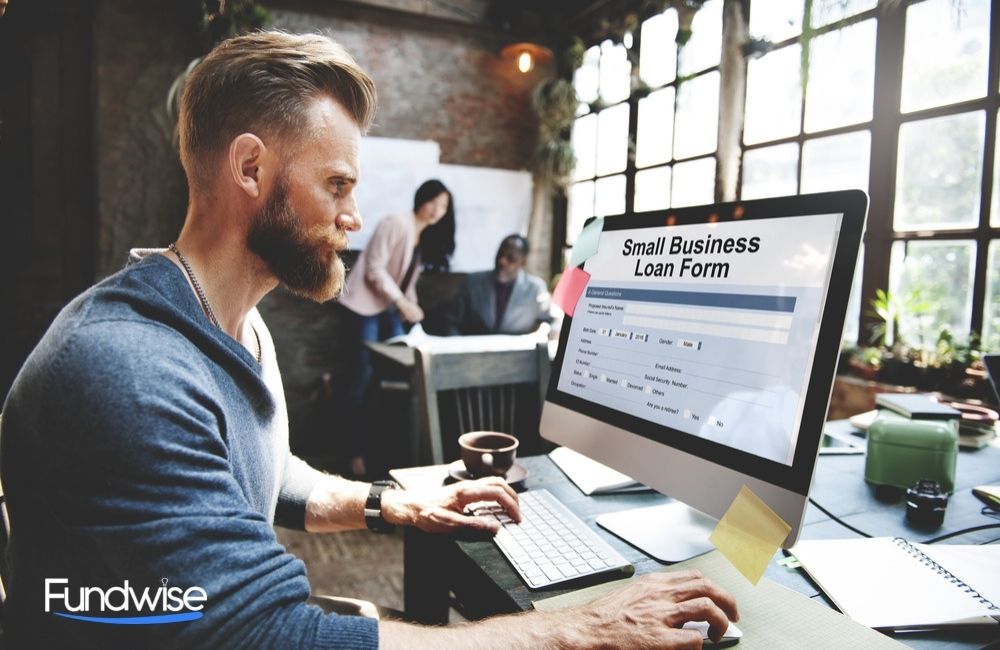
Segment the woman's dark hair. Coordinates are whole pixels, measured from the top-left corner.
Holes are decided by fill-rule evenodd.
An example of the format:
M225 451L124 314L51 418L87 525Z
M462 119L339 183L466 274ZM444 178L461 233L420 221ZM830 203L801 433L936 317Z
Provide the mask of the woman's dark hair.
M435 179L424 182L417 190L414 199L414 212L418 211L421 206L437 197L442 193L447 193L449 198L447 211L440 221L433 225L426 228L421 234L419 244L421 252L421 259L424 269L433 272L447 272L450 267L450 258L455 248L455 217L453 196L443 183Z

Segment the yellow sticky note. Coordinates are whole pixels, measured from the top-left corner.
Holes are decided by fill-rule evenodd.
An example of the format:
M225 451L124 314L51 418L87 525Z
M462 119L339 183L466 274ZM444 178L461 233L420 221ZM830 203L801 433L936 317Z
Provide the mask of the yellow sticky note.
M791 527L765 503L744 485L735 499L711 535L709 539L732 564L754 585L758 583L772 557L791 531Z

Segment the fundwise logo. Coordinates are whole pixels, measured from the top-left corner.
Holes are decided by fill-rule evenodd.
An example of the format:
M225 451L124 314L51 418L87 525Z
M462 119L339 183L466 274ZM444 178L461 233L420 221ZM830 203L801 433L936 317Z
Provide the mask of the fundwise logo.
M61 617L95 623L126 625L144 625L185 622L200 619L203 615L203 604L207 599L207 594L203 588L195 586L184 589L180 587L168 587L168 578L162 578L160 587L145 587L138 594L126 579L122 585L103 589L99 587L79 587L74 599L68 584L68 580L64 578L45 578L45 611ZM101 614L108 612L136 614L109 616L95 615L95 611ZM53 611L53 606L61 600L63 611Z

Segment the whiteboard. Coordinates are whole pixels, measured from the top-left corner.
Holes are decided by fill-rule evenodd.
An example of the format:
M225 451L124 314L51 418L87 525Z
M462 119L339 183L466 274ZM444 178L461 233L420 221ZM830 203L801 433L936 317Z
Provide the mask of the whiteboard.
M362 231L350 234L350 248L363 249L379 221L386 215L410 211L416 189L426 180L436 178L442 181L452 193L456 216L456 249L452 259L451 271L470 272L492 268L497 248L504 237L514 233L526 235L532 206L532 175L527 172L468 166L439 164L440 148L436 142L373 137L364 137L361 146L361 180L355 192L363 223Z
M470 272L491 269L500 243L505 236L512 234L526 235L532 206L532 176L529 172L454 165L439 165L438 177L451 191L455 205L456 221L456 246L450 270L457 272Z
M360 157L361 162L360 181L355 190L355 196L363 222L362 231L349 234L350 248L359 250L365 247L380 220L387 215L412 211L415 191L425 180L432 178L439 164L440 148L437 142L374 137L364 137L361 142Z

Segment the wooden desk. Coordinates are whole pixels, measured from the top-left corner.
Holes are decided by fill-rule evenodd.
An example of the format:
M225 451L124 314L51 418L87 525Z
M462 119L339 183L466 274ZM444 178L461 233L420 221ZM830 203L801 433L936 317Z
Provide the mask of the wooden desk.
M452 591L461 603L465 614L474 618L532 609L532 601L571 591L557 588L529 591L491 540L459 540L408 529L405 534L404 602L407 614L427 623L447 623L448 591ZM950 499L943 528L929 533L908 527L905 521L905 505L879 503L863 480L864 455L820 456L810 495L821 505L854 526L876 536L900 536L919 541L957 530L998 521L980 514L982 503L971 494L972 485L1000 482L1000 447L990 447L974 452L959 453L956 492ZM595 520L602 513L662 503L668 498L655 493L649 493L588 497L582 494L545 455L519 459L529 472L524 488L546 488L635 565L637 575L659 570L664 566L596 525ZM977 648L1000 640L1000 629L990 628L900 634L896 639L915 648ZM802 539L848 538L857 536L809 504ZM801 570L787 569L772 562L764 575L773 581L831 605ZM439 484L447 472L442 466L394 470L391 475L405 486ZM968 544L1000 541L1000 528L960 536L947 542Z

